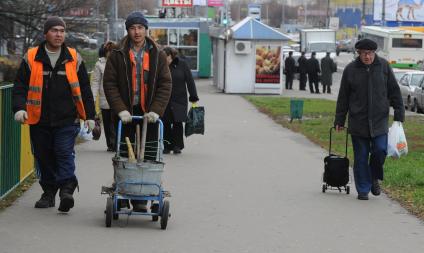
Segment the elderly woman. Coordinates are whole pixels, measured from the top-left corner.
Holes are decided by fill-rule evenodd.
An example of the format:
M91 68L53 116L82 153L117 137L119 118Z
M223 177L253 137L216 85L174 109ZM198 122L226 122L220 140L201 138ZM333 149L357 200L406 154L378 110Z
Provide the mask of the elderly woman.
M98 52L99 58L95 65L91 78L91 87L94 98L98 96L102 117L107 147L107 151L111 151L115 150L115 140L115 134L113 124L111 121L111 114L112 112L106 99L103 87L103 78L105 66L108 54L112 50L115 45L113 42L110 41L101 45Z
M197 95L196 87L190 70L186 62L180 59L177 55L178 54L176 50L167 46L163 51L166 53L168 62L172 77L172 92L170 100L163 116L164 128L164 137L165 141L164 146L164 153L168 155L172 149L174 154L180 154L182 149L184 148L183 133L184 133L183 122L185 122L187 117L188 104L187 100L188 100L192 103L196 103L199 99ZM187 98L187 90L190 96Z

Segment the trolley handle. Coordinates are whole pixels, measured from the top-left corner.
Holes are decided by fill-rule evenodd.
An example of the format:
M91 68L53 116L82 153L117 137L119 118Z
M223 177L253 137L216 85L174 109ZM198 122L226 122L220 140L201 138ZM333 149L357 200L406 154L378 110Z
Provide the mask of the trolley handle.
M123 120L119 119L116 140L116 155L117 157L120 153L121 134L122 132L122 121ZM163 145L163 127L164 129L163 123L161 119L157 119L156 123L159 125L158 141L159 141L158 145L158 149L161 149ZM133 120L141 120L145 121L146 123L142 125L147 125L147 120L148 119L144 120L146 118L143 116L131 116ZM141 138L142 144L142 146L145 146L145 140L146 142L145 134L147 130L147 127L143 127L143 132L144 138ZM159 156L158 158L160 161L161 157L161 152L159 152Z
M332 133L333 129L335 130L336 128L335 127L331 127L330 129L330 133L329 148L329 152L330 156L332 154L331 150L332 142ZM346 126L344 129L346 133L345 150L345 157L347 157L348 140L348 129Z

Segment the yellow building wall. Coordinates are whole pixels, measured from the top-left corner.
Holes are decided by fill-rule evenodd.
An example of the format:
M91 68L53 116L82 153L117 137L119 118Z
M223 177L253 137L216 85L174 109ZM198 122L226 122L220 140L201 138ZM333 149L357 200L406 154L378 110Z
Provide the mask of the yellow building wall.
M29 127L28 125L22 125L21 130L21 144L20 165L20 180L21 182L29 175L34 171L34 159L32 154L30 142Z

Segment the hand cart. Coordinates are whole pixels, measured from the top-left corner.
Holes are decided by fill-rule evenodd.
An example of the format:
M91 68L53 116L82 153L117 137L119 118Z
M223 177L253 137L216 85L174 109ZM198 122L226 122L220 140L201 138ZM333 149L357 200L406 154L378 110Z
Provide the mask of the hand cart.
M118 220L120 215L138 215L151 216L153 221L158 221L160 216L160 223L161 229L165 230L170 216L170 204L166 197L170 197L170 193L164 190L162 186L161 177L164 165L162 156L163 148L163 124L160 118L157 122L158 126L158 142L156 155L156 159L152 161L144 159L144 153L146 146L147 120L144 116L133 116L132 119L143 123L142 133L140 137L140 125L136 124L136 139L135 143L137 156L135 157L132 145L126 137L128 148L128 157L122 157L120 153L121 136L122 128L122 120L119 121L116 139L117 146L115 156L112 158L114 170L114 184L110 187L102 186L102 194L109 194L106 202L105 219L105 223L106 227L111 227L112 220ZM128 203L129 205L130 200L150 202L150 211L144 212L140 212L132 210L127 206L129 208L123 208L120 203Z

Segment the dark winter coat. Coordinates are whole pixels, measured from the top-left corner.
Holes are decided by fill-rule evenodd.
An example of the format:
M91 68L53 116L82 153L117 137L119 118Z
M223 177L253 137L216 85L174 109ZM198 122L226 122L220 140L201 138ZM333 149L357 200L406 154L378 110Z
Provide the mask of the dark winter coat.
M310 81L319 81L319 73L321 72L319 62L316 58L312 57L311 58L307 60L307 70L308 76Z
M106 63L103 81L106 98L112 110L117 114L122 111L126 110L132 113L133 109L132 98L133 97L131 63L129 56L129 43L130 39L127 35L121 42L118 49L112 50ZM147 76L147 88L146 103L148 112L153 111L159 115L163 115L169 100L171 93L172 86L171 77L168 65L166 61L166 56L164 52L160 50L154 41L146 36L147 50L149 50L150 66L150 71L144 74Z
M321 81L322 85L326 85L331 86L332 84L332 74L337 71L337 67L335 63L331 57L329 56L327 56L322 59L321 60Z
M190 95L188 99L191 102L195 102L199 100L197 93L196 87L190 70L186 62L176 57L169 66L171 72L172 80L172 91L171 98L166 109L165 117L172 114L173 118L173 122L185 122L187 117L188 104L187 99L187 90Z
M347 113L349 116L348 127L351 135L363 137L374 137L388 133L389 106L394 107L394 120L403 122L405 113L400 90L392 70L387 61L381 58L376 55L374 62L370 65L366 65L358 58L346 66L343 72L337 103L336 114L334 125L344 126Z
M34 61L39 61L43 63L43 80L42 99L40 120L38 124L48 126L59 127L72 124L78 119L78 115L75 103L73 99L72 91L66 76L65 65L66 61L73 61L72 55L63 43L60 55L54 68L51 66L50 59L47 54L45 48L46 41L40 44ZM13 89L13 110L15 113L20 110L26 110L26 106L31 70L28 64L27 54L25 54L17 73ZM87 119L94 119L95 115L95 110L94 101L87 72L83 61L80 55L78 54L77 72L82 98Z
M298 60L299 72L301 74L306 74L307 72L307 60L305 56L301 56Z
M291 58L290 56L285 59L284 70L284 74L288 76L292 76L294 75L296 71L295 61L292 56Z

